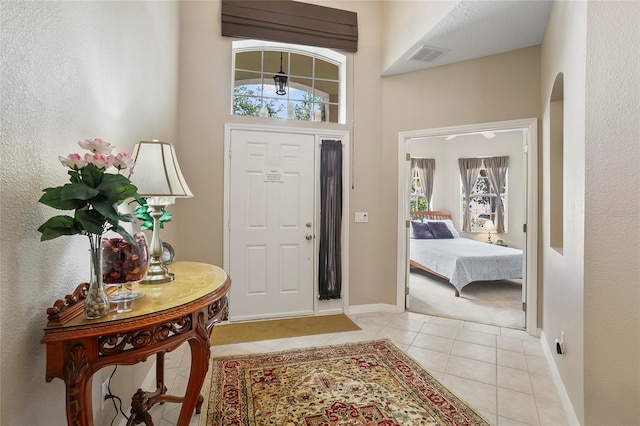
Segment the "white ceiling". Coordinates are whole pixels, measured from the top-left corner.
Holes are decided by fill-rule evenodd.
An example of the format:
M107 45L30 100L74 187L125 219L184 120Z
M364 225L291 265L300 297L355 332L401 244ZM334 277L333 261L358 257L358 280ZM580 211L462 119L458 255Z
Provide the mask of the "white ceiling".
M428 32L382 74L389 75L404 73L495 54L541 44L552 4L552 0L463 0L443 19ZM445 49L444 53L431 62L408 59L423 47Z

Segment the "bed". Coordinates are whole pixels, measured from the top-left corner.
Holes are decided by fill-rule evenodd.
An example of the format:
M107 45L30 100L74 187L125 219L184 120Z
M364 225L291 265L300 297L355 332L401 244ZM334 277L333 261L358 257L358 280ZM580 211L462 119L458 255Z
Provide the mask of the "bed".
M411 214L410 265L414 267L445 279L455 287L455 296L459 297L463 288L471 282L522 278L523 251L519 249L490 244L461 237L453 225L450 212L442 211L415 211ZM422 233L422 229L426 228L430 231L446 227L453 237L446 235L443 239L440 234L426 238ZM439 221L441 224L432 224Z

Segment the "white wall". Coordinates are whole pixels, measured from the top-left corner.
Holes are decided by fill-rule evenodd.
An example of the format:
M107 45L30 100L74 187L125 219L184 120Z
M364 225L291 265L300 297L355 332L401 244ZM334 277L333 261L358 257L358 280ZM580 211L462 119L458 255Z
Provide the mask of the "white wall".
M640 207L640 180L638 176L640 123L639 58L637 46L639 38L640 3L636 2L555 2L542 46L543 170L549 170L549 97L557 73L564 72L564 246L562 254L549 247L549 177L543 173L541 257L544 283L544 333L548 347L553 348L553 339L565 330L567 338L566 355L553 357L579 422L586 425L636 425L640 416L640 292L640 227L637 220Z
M46 310L88 278L88 242L81 236L64 237L41 243L37 228L46 220L60 212L37 202L43 188L68 183L66 171L58 161L58 156L80 151L77 140L98 137L111 141L119 151L130 151L136 141L153 137L176 141L177 73L177 4L172 2L6 2L1 3L1 110L2 122L0 184L2 194L0 201L1 328L0 332L2 365L0 383L2 391L0 421L1 425L65 425L65 392L62 380L45 383L45 346L39 343L46 323ZM119 394L127 404L149 366L116 372L127 392ZM93 384L99 386L101 375L99 371Z
M441 137L414 140L409 143L409 150L413 157L436 158L436 169L434 177L433 204L432 210L450 210L457 229L461 230L462 217L460 195L460 175L458 163L459 158L503 156L509 156L508 187L507 195L508 211L508 229L506 233L492 234L492 241L501 239L511 247L524 249L524 234L522 230L525 215L526 187L526 166L523 150L523 136L522 131L496 133L495 138L487 139L481 135L465 135L446 141ZM463 237L483 241L487 241L487 233L472 233L460 232Z
M601 425L606 424L627 425L638 424L640 417L640 173L640 55L638 48L640 37L640 2L609 2L589 1L587 13L585 144L584 305L584 419L585 425Z
M384 170L390 161L382 156L382 81L378 72L381 54L381 3L354 1L317 1L313 3L357 12L359 24L358 53L347 55L347 125L309 123L231 116L231 38L221 36L218 1L182 1L180 5L181 17L179 127L180 144L178 154L186 178L196 197L178 201L176 219L180 227L180 234L176 243L176 257L222 265L223 255L223 176L224 124L228 122L280 126L345 130L351 132L352 162L349 167L353 185L344 196L350 199L350 212L343 212L352 221L354 211L369 211L369 223L350 226L350 290L349 301L351 305L382 303L395 304L395 260L380 248L391 240L387 237L389 220L380 213L387 203L378 190L388 175Z
M540 238L540 267L542 271L543 289L542 304L543 308L542 323L547 346L555 353L554 339L560 337L561 331L566 332L567 350L565 356L556 356L554 359L579 421L583 421L584 405L583 320L586 314L583 310L584 255L584 195L585 167L584 162L585 140L585 69L587 2L554 2L542 47L542 79L541 102L543 114L542 123L542 184ZM559 72L564 72L564 221L564 249L561 253L550 247L550 183L549 101L554 81Z

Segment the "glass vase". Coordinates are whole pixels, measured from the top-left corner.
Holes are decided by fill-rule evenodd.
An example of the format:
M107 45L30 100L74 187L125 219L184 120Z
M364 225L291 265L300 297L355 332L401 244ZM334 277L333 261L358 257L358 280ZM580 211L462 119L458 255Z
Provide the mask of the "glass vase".
M149 263L149 253L145 235L142 233L138 233L133 236L135 242L131 243L118 235L102 238L102 274L104 285L117 285L118 291L109 296L109 301L116 304L117 313L132 311L131 302L143 296L144 293L132 291L132 284L141 280L145 277Z
M90 277L89 286L85 302L84 313L85 318L90 319L97 319L107 316L109 312L109 302L103 281L101 263L101 246L92 244L92 248L89 250L90 256Z

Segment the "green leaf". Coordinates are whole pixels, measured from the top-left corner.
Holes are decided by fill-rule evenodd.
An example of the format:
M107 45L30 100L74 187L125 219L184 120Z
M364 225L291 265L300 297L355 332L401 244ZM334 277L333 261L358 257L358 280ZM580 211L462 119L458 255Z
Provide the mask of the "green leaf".
M70 175L70 179L71 183L76 183L81 181L78 171L74 170L69 170L68 173Z
M147 213L147 207L145 206L141 206L134 209L134 214L136 218L143 220L151 220L151 216Z
M127 185L125 185L119 188L118 191L123 200L125 199L132 198L139 196L138 191L138 189L134 184L130 183Z
M76 183L66 184L62 187L62 190L60 195L62 200L89 200L99 194L98 190L89 186L83 182Z
M135 240L133 236L131 234L130 235L126 229L119 225L118 225L113 229L119 234L126 240L131 243L135 244Z
M40 241L45 241L54 239L63 235L65 235L52 229L47 228L47 229L41 231L42 233Z
M117 221L119 217L116 204L109 201L100 197L92 202L93 208L99 212L103 216L103 220L115 220Z
M82 168L80 172L81 177L83 182L89 186L93 188L97 188L100 184L104 176L109 176L102 171L92 164L88 164L88 165Z
M63 187L57 187L53 188L47 188L43 190L44 193L39 200L39 202L59 210L72 210L76 209L81 208L86 205L86 201L82 200L62 199L61 195Z
M153 218L149 215L148 211L148 207L145 199L140 197L135 199L135 200L140 206L134 209L134 214L136 218L144 222L141 226L141 230L153 230ZM164 222L170 222L173 215L162 208L162 215L159 219L161 229L164 229Z
M42 233L41 240L42 241L50 240L65 235L71 235L80 234L82 230L71 216L61 215L52 217L38 228L38 231Z
M75 218L80 224L84 230L88 233L95 234L102 234L104 230L104 225L106 221L104 216L100 214L97 210L91 209L81 209L76 211Z
M162 222L167 222L171 221L172 217L172 214L168 212L164 211L164 209L163 208L163 213L159 220L162 224Z
M138 196L137 187L130 182L127 178L122 175L116 174L105 174L100 184L96 189L106 196L112 204L121 204L124 200Z
M152 230L153 228L153 223L152 221L150 222L145 222L140 226L141 230Z
M126 213L120 213L119 211L118 216L119 214L119 220L125 222L135 222L135 219L133 215Z

